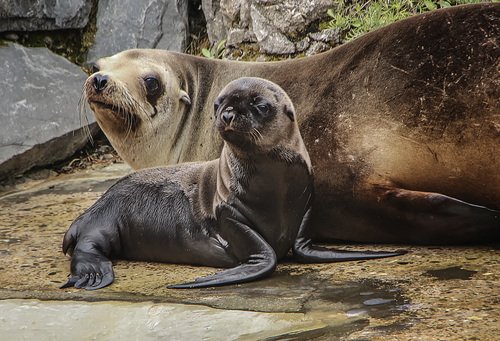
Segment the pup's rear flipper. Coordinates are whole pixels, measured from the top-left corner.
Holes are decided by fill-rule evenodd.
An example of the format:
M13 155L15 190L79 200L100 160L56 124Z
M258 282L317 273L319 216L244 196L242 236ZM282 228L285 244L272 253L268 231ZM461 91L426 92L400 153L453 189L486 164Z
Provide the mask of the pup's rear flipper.
M261 254L262 255L253 255L247 262L236 267L224 270L215 274L195 279L195 281L181 284L171 285L167 288L176 289L199 288L206 287L219 286L249 282L266 276L272 273L276 266L276 261L273 264L272 257L267 257Z
M234 258L239 260L241 264L233 268L224 270L213 275L197 278L195 281L181 284L171 285L167 288L177 289L196 288L234 284L247 282L268 276L274 272L277 264L277 258L275 253L271 246L256 232L246 224L246 220L242 215L227 204L223 203L217 209L216 214L221 236L228 242L227 250Z

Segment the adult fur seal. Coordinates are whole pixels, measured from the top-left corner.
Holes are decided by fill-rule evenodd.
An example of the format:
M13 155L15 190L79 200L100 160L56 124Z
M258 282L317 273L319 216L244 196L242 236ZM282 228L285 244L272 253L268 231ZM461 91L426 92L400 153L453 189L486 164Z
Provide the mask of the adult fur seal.
M340 252L313 246L307 229L313 193L313 181L310 160L299 131L292 103L284 91L273 83L257 78L242 78L228 84L215 102L215 127L225 142L219 159L209 162L183 164L167 168L158 168L143 170L124 178L114 185L90 208L73 223L64 238L63 251L72 253L71 277L66 285L95 290L113 282L113 272L109 258L113 257L130 259L195 264L231 268L210 276L199 278L194 282L171 286L175 288L191 288L247 282L268 275L274 271L277 261L282 258L292 249L295 258L303 262L325 262L394 256L402 253L368 252Z
M316 180L316 201L312 227L319 238L371 242L390 242L424 244L448 244L498 241L500 229L500 103L499 68L500 3L488 3L447 8L412 17L365 35L349 43L317 56L280 62L258 63L220 61L157 50L131 50L98 61L96 71L87 81L85 94L102 128L121 156L135 168L140 168L196 160L208 160L219 155L221 140L212 132L211 109L216 96L226 83L241 76L259 76L275 82L287 92L297 108L299 125L310 154Z

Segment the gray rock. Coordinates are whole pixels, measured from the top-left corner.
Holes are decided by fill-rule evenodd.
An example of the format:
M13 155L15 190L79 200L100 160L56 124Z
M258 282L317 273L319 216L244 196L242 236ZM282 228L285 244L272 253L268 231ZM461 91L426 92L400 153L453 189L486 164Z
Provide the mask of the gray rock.
M236 45L242 42L253 42L257 41L264 52L274 54L287 54L295 52L295 45L290 41L289 36L295 36L309 24L321 18L326 17L326 11L335 5L330 0L224 0L202 0L202 6L207 22L207 31L209 39L212 43L225 39L232 45Z
M262 52L269 54L275 54L279 55L295 53L295 45L287 39L287 37L279 32L273 32L268 34L264 39L259 41Z
M253 21L253 30L259 44L263 52L270 54L290 54L295 52L295 45L283 34L270 24L268 20L253 6L251 8L251 14Z
M305 38L301 40L296 43L295 42L296 51L298 52L302 52L306 50L310 45L310 40L312 40L308 37L305 37Z
M313 55L326 51L330 49L330 47L328 44L321 42L313 42L307 50L305 54L306 56L310 56Z
M282 33L287 35L296 33L302 31L308 25L314 21L327 16L326 11L334 6L333 2L329 0L248 0L253 2L252 6L263 16L266 17L270 24Z
M0 179L23 172L35 166L43 166L68 157L86 144L87 138L82 131L78 107L82 86L86 78L85 74L80 68L61 57L54 54L45 48L26 48L16 44L11 44L6 47L0 47L0 71L2 75L0 79L0 144ZM89 114L87 119L93 123L94 117ZM96 129L94 123L92 130Z
M230 40L228 36L230 31L242 31L246 33L240 36L251 37L253 32L250 28L251 21L250 12L250 6L253 1L251 0L202 0L202 7L207 24L207 32L210 42L213 43L220 41L224 39ZM231 43L238 43L242 41L237 42L233 39L231 39Z
M254 33L249 31L245 31L244 29L236 28L234 29L230 29L228 33L227 38L226 45L229 46L236 46L241 43L243 42L252 43L257 42L257 39Z
M331 43L336 44L340 43L340 29L336 28L331 28L318 32L310 33L309 36L312 39L316 41L320 41L326 43Z
M89 51L87 57L87 61L94 61L102 57L112 55L123 50L134 48L157 48L180 52L184 52L187 43L188 31L188 0L149 0L145 1L127 0L100 0L98 5L97 22L97 30L94 44Z
M47 30L75 28L82 28L87 25L92 5L92 1L84 0L66 0L62 1L46 0L33 0L29 1L9 0L2 0L0 3L0 32L5 31L24 31Z

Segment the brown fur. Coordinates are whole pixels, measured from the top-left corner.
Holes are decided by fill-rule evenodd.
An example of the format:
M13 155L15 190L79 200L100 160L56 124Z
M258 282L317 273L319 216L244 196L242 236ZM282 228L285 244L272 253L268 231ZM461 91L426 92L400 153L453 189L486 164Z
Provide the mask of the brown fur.
M233 79L243 76L264 77L280 85L289 95L300 114L298 120L315 172L317 197L313 224L319 237L359 241L426 243L456 243L486 241L498 236L498 228L487 227L486 232L468 224L458 226L443 223L443 228L427 222L436 211L424 211L428 220L420 221L420 215L389 203L388 197L392 190L405 190L414 193L438 193L492 209L500 210L500 155L497 150L500 143L500 92L499 69L500 4L489 3L448 8L413 17L385 27L326 53L302 59L268 63L247 63L211 60L159 50L131 50L99 61L100 74L109 74L112 81L141 98L133 80L157 69L168 90L157 102L158 115L148 118L141 117L141 126L134 132L126 133L126 125L122 125L123 133L118 134L104 123L106 116L97 110L98 121L119 153L135 168L214 158L220 152L221 142L212 128L213 101L223 86ZM183 105L181 90L189 94L191 105Z

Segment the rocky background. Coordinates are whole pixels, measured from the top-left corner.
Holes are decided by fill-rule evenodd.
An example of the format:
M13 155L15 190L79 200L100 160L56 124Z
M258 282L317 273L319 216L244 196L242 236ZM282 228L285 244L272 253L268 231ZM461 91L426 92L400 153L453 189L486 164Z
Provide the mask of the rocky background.
M331 21L339 21L333 15L352 2L325 0L80 0L53 1L45 0L19 1L15 0L2 0L0 4L0 129L0 181L12 179L29 170L56 164L62 160L69 160L54 169L59 172L69 171L74 164L85 167L87 161L117 158L107 146L82 150L88 143L89 137L100 133L91 112L86 112L79 107L82 86L87 76L85 65L99 58L130 48L156 48L202 55L209 58L222 58L263 61L306 56L325 51L341 43L346 37L346 32L338 27L332 27ZM439 2L425 1L431 10ZM440 7L451 5L446 1L439 1ZM366 8L361 5L352 9L361 11ZM415 1L401 0L412 6Z

